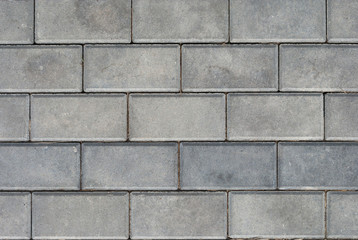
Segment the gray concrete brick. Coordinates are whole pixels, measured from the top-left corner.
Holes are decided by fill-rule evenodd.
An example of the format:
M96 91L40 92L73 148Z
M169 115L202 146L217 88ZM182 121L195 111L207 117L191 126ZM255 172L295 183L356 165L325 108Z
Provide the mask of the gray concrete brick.
M327 36L329 42L337 42L358 43L358 24L357 26L358 18L357 14L358 10L358 2L355 0L327 0Z
M228 94L228 108L227 112L228 140L323 140L323 96L320 94L282 94Z
M110 141L119 140L125 140L127 136L126 120L127 122L126 95L122 94L116 94L106 95L102 94L82 95L67 95L59 94L57 95L32 95L31 118L31 136L32 140L43 141L50 141L54 140L59 141L76 141L99 140L106 140Z
M180 50L178 45L140 45L96 46L85 46L85 79L84 83L86 92L110 91L125 92L130 91L143 92L147 91L151 92L162 91L170 92L179 91L180 87Z
M131 39L131 0L103 0L99 1L85 0L36 0L35 35L37 43L105 43L129 43Z
M279 189L358 189L358 181L357 177L358 167L356 155L358 154L358 144L352 143L279 143L279 165L278 170Z
M83 189L105 189L114 190L118 189L129 190L173 190L177 189L178 183L178 147L176 143L162 143L158 144L148 143L106 143L102 144L83 144L82 169L82 183Z
M227 205L226 193L222 192L203 193L191 192L172 193L168 192L155 192L151 193L131 193L131 239L200 239L204 238L209 239L226 239Z
M276 143L227 143L221 142L219 143L182 143L180 149L181 153L180 160L180 180L182 189L218 190L219 189L274 189L276 186Z
M33 36L34 14L34 0L23 0L19 1L7 0L2 0L0 3L0 44L29 44L33 43Z
M31 193L9 192L2 192L0 195L0 239L31 239Z
M228 0L179 0L175 1L167 0L133 0L133 41L136 42L224 42L228 40Z
M25 141L29 139L29 95L10 95L0 94L0 141Z
M229 192L229 236L232 238L285 238L324 238L324 233L325 229L324 222L324 193L316 192Z
M358 75L358 70L356 66L358 65L358 46L352 45L282 45L280 51L280 89L283 91L343 91L358 91L358 83L355 76Z
M327 140L358 140L358 94L327 94L325 97L325 135Z
M326 40L325 25L325 0L268 0L264 1L260 0L230 0L230 22L231 32L230 34L231 42L323 42Z
M328 192L327 197L327 237L331 238L348 239L358 239L358 194L355 192Z
M225 45L221 46L215 45L193 45L191 46L184 46L182 50L183 58L182 64L183 78L182 82L184 91L221 91L225 92L236 91L277 91L278 79L278 51L277 46L271 45Z
M225 99L224 94L187 94L183 95L169 94L135 94L130 96L129 103L129 128L130 140L152 140L156 141L173 140L225 140Z
M117 192L108 193L104 192L91 192L85 193L67 192L44 192L33 194L32 207L32 231L33 239L127 239L129 228L129 198L127 193Z
M0 70L3 74L0 75L0 92L80 92L82 89L82 47L80 46L32 46L18 46L14 47L6 47L0 48Z
M0 144L0 190L46 190L63 189L74 190L79 189L80 181L80 148L79 144L13 144Z

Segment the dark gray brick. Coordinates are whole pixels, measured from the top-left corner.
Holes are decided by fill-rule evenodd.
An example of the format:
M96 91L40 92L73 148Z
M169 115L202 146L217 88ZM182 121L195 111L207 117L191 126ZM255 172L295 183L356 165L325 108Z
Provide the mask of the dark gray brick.
M232 238L314 238L324 238L324 193L316 192L229 192L229 236Z
M182 189L199 189L204 190L227 189L274 189L276 186L276 143L222 143L182 143L180 149L181 153L180 160L181 185Z
M0 144L0 190L33 190L56 189L65 189L74 190L79 189L80 179L80 148L79 144L20 144Z
M183 58L182 70L183 72L183 91L221 91L225 92L236 91L276 91L278 83L278 53L277 46L269 45L228 45L224 46L210 45L194 45L190 46L184 46L182 50Z
M114 192L110 193L101 192L91 193L79 193L73 192L69 193L59 192L43 192L41 193L34 193L32 202L33 206L32 215L32 231L33 239L127 239L129 228L129 198L127 193Z
M141 45L107 46L91 46L85 47L85 92L96 92L100 91L121 92L134 91L139 92L151 92L162 91L170 92L179 91L180 85L180 50L178 45Z
M135 193L131 194L131 239L201 239L226 239L226 227L227 203L226 193L222 192L204 193L191 192L191 193L186 192L178 193L164 193L158 192L154 193Z

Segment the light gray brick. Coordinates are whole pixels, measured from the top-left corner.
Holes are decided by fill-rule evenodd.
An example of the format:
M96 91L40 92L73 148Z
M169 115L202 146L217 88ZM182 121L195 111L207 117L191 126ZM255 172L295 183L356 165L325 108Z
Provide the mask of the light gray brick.
M331 238L348 239L358 239L358 194L355 192L328 192L327 197L327 237Z
M358 168L358 162L356 157L358 154L358 144L352 143L279 143L279 165L278 170L279 189L358 189L358 180L357 176Z
M169 94L135 94L130 96L129 103L129 125L130 140L152 140L156 141L173 140L225 140L225 99L224 94L187 94L183 95Z
M131 239L200 239L204 238L209 239L226 239L226 227L227 204L226 193L222 192L203 193L191 192L171 193L169 192L165 193L158 192L154 193L131 193Z
M224 42L228 40L228 0L179 0L175 1L167 0L133 0L133 41L136 42Z
M79 144L0 144L0 190L26 190L63 189L74 190L79 189L80 179L80 148Z
M83 144L82 169L82 185L84 189L106 189L113 190L117 189L132 190L173 190L177 189L178 183L178 147L176 143L162 143L158 144L148 143L107 143L103 144Z
M358 140L358 94L327 94L325 97L325 124L326 140Z
M29 44L33 43L33 36L34 14L34 0L19 0L15 1L11 0L2 0L0 3L0 44Z
M41 141L50 141L54 140L59 141L76 141L99 140L106 140L110 141L119 140L125 140L127 135L126 120L127 116L126 101L126 95L122 94L116 94L106 95L102 94L82 95L67 95L60 94L56 95L32 95L31 117L31 134L32 140Z
M229 236L232 238L314 238L324 238L324 193L316 192L229 192Z
M103 0L99 1L87 0L36 0L35 34L37 43L125 43L129 43L131 39L131 0Z
M9 192L2 192L0 195L0 239L31 239L31 193Z
M25 141L29 139L29 95L0 95L0 141Z
M280 52L280 89L283 91L343 91L358 91L358 83L355 76L358 75L358 70L356 66L358 65L358 47L354 45L282 45Z
M282 94L229 94L228 99L228 108L227 112L228 140L323 140L323 96L320 94Z
M229 189L274 189L276 186L276 143L227 143L221 142L219 143L182 143L180 149L181 153L180 160L180 180L182 189L195 189L206 190Z
M358 1L354 0L327 0L327 36L329 42L341 42L358 43L358 13L357 15L358 9Z
M271 45L228 45L224 46L210 45L194 45L190 46L184 46L182 50L183 58L182 70L183 72L183 91L222 91L226 92L235 91L276 91L278 83L278 51L277 46Z
M129 198L127 193L117 192L105 193L107 192L89 192L85 193L71 192L43 192L33 194L32 207L32 222L32 231L33 239L127 239L129 228Z
M0 92L80 92L82 89L82 50L81 46L68 46L64 47L58 46L18 46L14 47L8 47L0 48L0 70L3 74L0 75Z
M231 42L323 42L326 40L325 25L325 0L264 0L230 0L230 12Z
M178 45L120 45L116 46L91 46L85 47L85 91L89 92L108 91L112 92L116 91L123 92L131 91L142 92L162 92L166 91L168 92L179 91L180 85L180 50Z

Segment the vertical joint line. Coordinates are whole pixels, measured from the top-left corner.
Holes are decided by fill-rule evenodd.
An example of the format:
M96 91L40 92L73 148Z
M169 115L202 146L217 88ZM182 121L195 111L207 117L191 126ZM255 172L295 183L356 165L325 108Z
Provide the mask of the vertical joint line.
M130 195L131 197L131 192L128 192L128 235L130 240L131 238L131 202Z
M133 43L133 0L131 0L131 21L130 25L131 33L131 39L130 43Z
M279 185L278 187L279 183L278 185L279 181L278 183L279 179L279 174L278 176L279 172L279 146L278 148L279 143L277 140L276 145L276 190L279 190Z
M28 129L29 141L31 141L31 103L32 95L30 94L28 95L29 99L29 114L28 125Z
M32 201L32 197L33 193L31 191L30 194L30 238L33 239L33 238L32 234L33 235L32 231L33 225L33 218L32 214L33 216L32 211L33 213L32 206L33 208L32 204L33 206Z
M324 232L325 230L324 235L326 240L327 236L327 191L325 191L324 194L324 209L325 207L324 212Z
M83 176L82 171L82 166L83 150L83 142L80 142L80 189L81 191L83 187L82 184L82 174Z
M278 44L277 47L278 51L277 52L277 72L278 70L277 75L277 91L280 92L280 44Z
M181 162L180 153L180 146L181 142L179 140L178 143L178 153L177 151L178 157L178 168L177 172L178 176L178 185L177 187L179 191L181 189L180 182L180 160Z
M227 131L228 133L227 126L227 118L228 106L227 102L228 102L227 100L228 96L226 92L225 94L225 141L228 141L228 136Z
M329 1L325 0L325 25L326 41L324 42L328 43L328 2Z
M182 89L182 44L180 44L180 91L178 92L182 93L183 92Z
M127 138L126 140L128 143L130 134L129 131L129 92L127 92L126 99L127 97L126 101L127 99L127 120L126 118L127 130L126 128L127 132Z
M35 35L36 34L35 31L35 27L36 15L36 11L35 13L36 9L36 0L34 0L33 3L33 44L36 44L36 40Z
M228 0L228 43L230 43L231 39L230 39L231 37L230 34L231 36L230 31L230 27L231 29L230 23L231 19L230 8L230 0Z
M325 98L326 94L324 92L323 94L323 141L326 141L326 127L325 120L326 122L325 111L326 113L325 108Z
M82 48L82 57L81 61L82 71L82 93L86 92L84 90L85 85L84 87L84 56L85 58L84 54L85 56L84 50L85 52L84 45L83 43Z
M226 219L227 217L226 225L227 239L229 239L229 191L226 191L226 201L227 207L226 211L227 209L227 214Z

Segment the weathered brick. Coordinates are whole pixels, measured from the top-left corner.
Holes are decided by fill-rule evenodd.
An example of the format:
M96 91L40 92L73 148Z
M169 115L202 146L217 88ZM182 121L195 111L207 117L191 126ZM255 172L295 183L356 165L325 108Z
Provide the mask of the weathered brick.
M0 239L31 239L31 193L9 192L2 192L0 195Z
M280 51L280 89L283 91L325 91L358 91L358 83L355 76L358 76L358 46L352 45L282 45Z
M33 194L32 207L32 231L33 239L127 239L129 228L129 198L127 193L116 192L108 193L103 192L89 193L80 193L72 192L68 193L62 192L44 192Z
M326 40L325 23L325 0L264 0L231 0L230 5L230 22L231 32L230 34L231 42L323 42Z
M346 239L358 239L358 194L355 192L328 192L327 197L327 237L331 238Z
M110 141L117 140L125 140L127 135L126 120L127 116L126 103L126 95L122 94L117 94L105 95L101 94L83 95L32 95L31 117L31 134L32 140L50 141L54 140L61 141L66 141L106 140Z
M222 143L182 143L180 149L181 153L180 160L180 180L182 189L198 189L205 190L228 189L274 189L276 186L276 147L275 143Z
M0 141L24 141L29 139L29 95L10 95L0 94Z
M136 42L225 42L228 38L228 0L179 0L175 1L161 0L133 0L133 41Z
M129 103L129 126L130 140L152 140L156 141L167 140L225 140L225 99L224 94L187 94L183 95L169 94L135 94L130 96Z
M182 50L183 58L182 70L183 72L183 91L222 91L226 92L235 91L276 91L278 83L278 53L277 46L271 45L228 45L224 46L210 45L194 45L190 46L184 46Z
M72 190L79 189L80 177L80 148L79 144L20 144L0 144L0 190L28 190L61 189L67 189Z
M0 44L28 44L33 43L34 7L34 0L23 0L19 1L7 0L2 0L0 3Z
M341 42L358 43L358 24L357 26L358 18L358 1L354 0L327 0L327 36L329 42Z
M103 0L99 1L87 0L36 0L35 34L37 43L97 43L101 42L106 43L129 43L131 39L131 0Z
M227 118L228 132L228 140L318 140L323 139L323 96L320 94L229 94L228 99L228 114Z
M227 204L226 193L221 192L211 193L199 193L195 192L171 193L151 192L153 193L131 193L131 239L189 239L195 238L202 239L226 239Z
M0 70L3 74L0 75L0 92L80 92L82 89L82 50L81 46L67 46L63 47L59 46L18 46L14 47L6 47L0 48Z
M152 189L173 190L177 189L178 183L178 147L176 143L162 143L158 144L146 143L109 143L105 144L83 144L82 169L82 185L84 189L103 189L148 190Z
M229 236L232 238L319 238L324 238L324 193L316 192L229 192Z
M358 177L357 179L358 166L356 157L358 153L358 144L352 143L311 143L279 143L279 159L278 172L279 188L284 189L358 189Z
M84 79L85 91L89 92L108 91L112 92L117 91L121 92L130 91L143 92L147 91L151 92L160 91L164 91L168 92L179 91L180 85L180 50L178 45L151 45L97 46L94 45L85 47L85 75Z
M327 94L325 98L325 134L327 140L358 140L358 94Z

